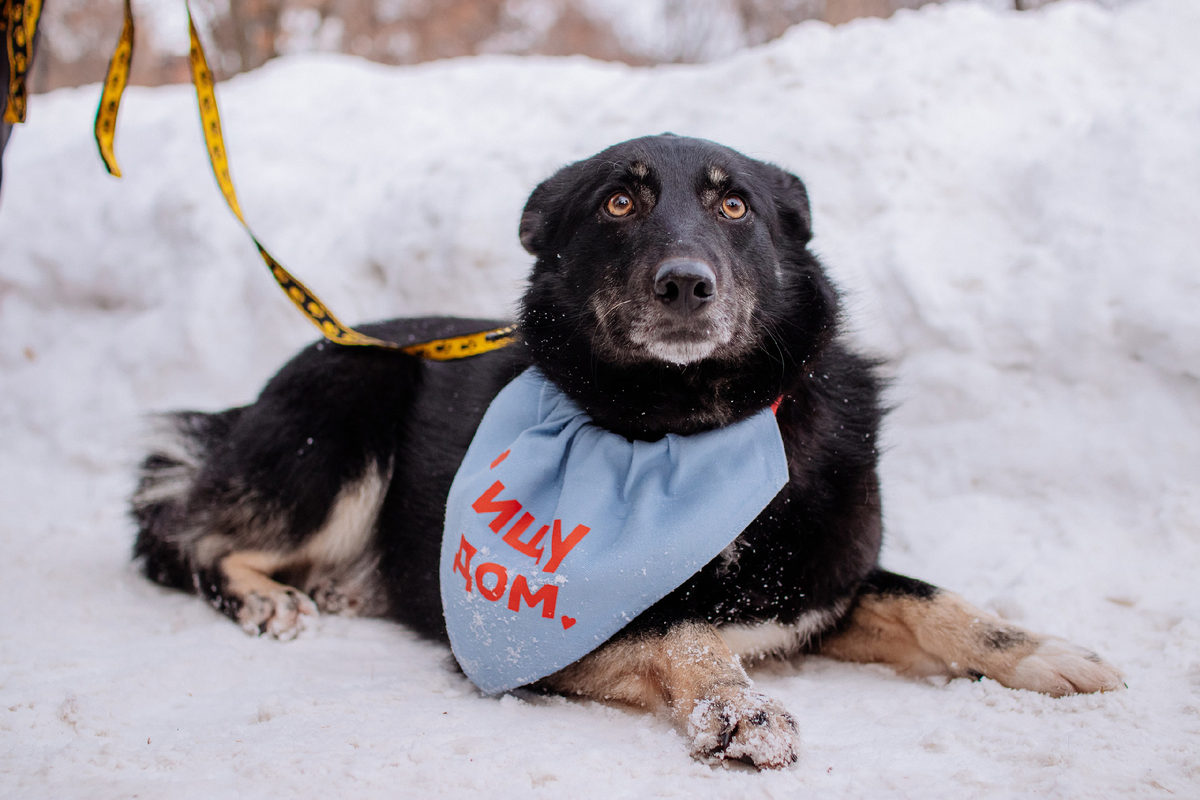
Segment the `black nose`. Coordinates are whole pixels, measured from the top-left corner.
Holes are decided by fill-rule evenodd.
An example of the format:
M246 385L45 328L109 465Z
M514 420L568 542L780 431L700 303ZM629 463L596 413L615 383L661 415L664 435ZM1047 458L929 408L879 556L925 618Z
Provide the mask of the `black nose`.
M699 309L711 301L716 293L716 277L712 269L703 262L686 259L671 259L662 264L655 275L654 290L656 297L669 309L681 315L686 315Z

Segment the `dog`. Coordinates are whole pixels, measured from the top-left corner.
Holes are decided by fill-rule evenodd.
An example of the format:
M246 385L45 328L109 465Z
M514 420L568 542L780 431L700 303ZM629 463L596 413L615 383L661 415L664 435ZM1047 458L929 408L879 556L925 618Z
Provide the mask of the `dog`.
M877 470L881 383L875 361L853 352L839 335L839 295L811 250L811 209L804 183L792 174L711 142L667 134L627 141L561 169L532 192L520 220L520 243L536 259L518 314L519 342L484 355L456 361L426 361L395 351L314 343L279 370L253 404L216 413L180 412L161 417L165 437L143 462L131 506L139 530L133 552L150 580L199 594L251 633L290 639L320 612L389 617L433 640L448 641L437 571L448 492L483 415L500 390L533 366L603 429L635 442L729 427L774 405L787 463L786 485L722 553L592 652L536 683L534 689L663 710L684 735L696 759L737 759L765 769L792 765L801 750L796 721L780 704L752 689L744 664L811 653L849 661L884 663L910 676L989 677L1009 687L1059 695L1117 689L1121 673L1094 653L1064 641L1017 627L938 587L880 569L881 507ZM495 320L424 318L395 320L362 327L372 336L403 344L469 333L504 324Z

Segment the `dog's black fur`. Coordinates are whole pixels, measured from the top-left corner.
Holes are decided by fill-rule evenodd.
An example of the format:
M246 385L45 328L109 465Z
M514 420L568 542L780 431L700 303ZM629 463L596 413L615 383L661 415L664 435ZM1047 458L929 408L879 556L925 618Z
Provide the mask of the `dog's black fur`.
M880 571L881 513L876 467L881 385L872 361L854 353L838 337L838 295L809 247L812 221L807 194L799 178L711 142L665 135L628 141L561 170L534 190L520 223L521 242L536 259L519 314L520 343L461 362L433 362L386 350L317 343L305 349L272 379L254 404L218 414L181 413L171 419L180 449L155 453L146 460L133 508L140 528L134 552L151 578L165 585L198 590L236 620L244 604L219 568L224 555L244 550L297 551L327 523L339 494L371 467L390 479L359 561L359 611L389 616L434 639L446 640L437 578L446 493L481 418L496 393L525 368L534 364L604 427L634 440L693 433L742 420L780 400L777 415L790 469L790 482L727 551L633 622L618 638L669 630L682 623L807 625L792 650L815 647L824 631L839 631L865 593L929 600L935 587ZM366 333L403 344L496 327L498 320L402 319L361 328ZM276 570L275 577L316 595L315 565L301 561Z
M602 426L631 438L656 439L668 433L689 434L743 419L784 398L777 412L792 479L739 540L734 564L720 558L648 612L655 619L699 618L714 621L792 620L805 610L825 608L849 596L874 567L881 539L876 440L880 420L879 383L869 362L834 340L838 320L837 293L806 245L811 237L809 202L801 181L783 171L707 142L667 136L629 142L562 170L532 193L522 220L521 239L537 259L519 317L523 344L471 359L435 363L380 349L338 347L321 341L305 349L270 381L254 404L217 415L185 417L207 450L188 505L192 508L237 504L252 486L265 513L284 515L287 523L271 525L298 545L323 524L338 492L372 460L384 469L393 458L392 485L380 514L376 542L389 615L427 635L445 640L437 575L445 496L475 430L494 394L525 367L535 363ZM612 287L636 297L631 305L659 303L652 291L654 270L671 258L701 258L719 267L718 292L749 286L757 303L738 354L679 366L637 352L623 341L622 360L598 357L596 294ZM162 505L139 508L141 528L135 550L154 579L186 590L194 585L193 570L163 535ZM403 343L497 327L499 320L423 319L362 326L367 334ZM741 220L727 220L695 199L709 185L722 196L736 191L752 210ZM608 196L623 189L648 206L636 219L610 219L596 212ZM715 165L729 177L719 185L708 182L706 172ZM628 171L633 163L654 165L643 181ZM220 581L205 574L199 585L219 588Z

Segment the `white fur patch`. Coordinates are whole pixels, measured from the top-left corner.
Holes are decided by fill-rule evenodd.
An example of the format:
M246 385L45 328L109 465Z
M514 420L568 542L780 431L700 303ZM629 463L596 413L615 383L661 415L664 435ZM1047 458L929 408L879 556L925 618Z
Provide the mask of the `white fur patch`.
M815 635L827 629L844 614L846 603L842 601L831 608L804 612L795 623L787 624L771 621L754 624L730 624L719 627L718 632L732 652L743 658L756 659L772 656L786 656L796 653Z
M653 357L666 362L683 365L702 360L710 355L719 346L717 342L709 340L696 342L673 342L651 341L644 343L646 349Z
M300 555L314 564L321 565L344 564L358 560L366 550L391 478L391 468L383 475L373 461L361 479L342 488L323 526L316 535L305 543Z
M158 467L142 474L146 477L132 499L135 506L144 507L171 500L183 501L189 493L196 474L201 469L203 456L202 447L193 437L180 430L178 421L168 416L154 418L146 439L146 450L174 463L170 466Z

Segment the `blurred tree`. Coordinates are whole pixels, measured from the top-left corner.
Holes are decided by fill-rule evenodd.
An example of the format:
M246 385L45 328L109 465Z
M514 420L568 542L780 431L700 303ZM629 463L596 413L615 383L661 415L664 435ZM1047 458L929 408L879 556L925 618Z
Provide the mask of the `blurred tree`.
M96 83L103 80L111 54L120 34L123 22L123 0L49 0L44 4L39 30L41 51L30 81L30 91L42 92L61 87ZM135 41L135 56L131 72L131 82L140 85L155 85L188 81L186 52L173 52L156 41L153 30L140 16Z
M226 13L213 15L212 20L212 37L226 55L224 66L238 72L254 69L277 55L277 43L280 32L280 23L285 5L284 0L229 0ZM234 63L230 64L229 54L234 55Z
M898 10L947 0L193 0L193 8L202 19L213 69L222 78L260 66L275 55L311 51L339 51L394 65L489 52L556 55L578 54L636 65L707 60L779 37L792 25L813 18L836 24L865 16L887 17ZM121 0L56 0L48 4L43 23L44 51L30 88L37 91L100 81L121 26ZM166 23L182 26L182 0L141 0L135 3L139 24L131 82L146 85L187 81L186 37L164 32ZM1038 7L1053 0L996 0L998 4L1021 9Z

